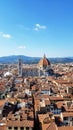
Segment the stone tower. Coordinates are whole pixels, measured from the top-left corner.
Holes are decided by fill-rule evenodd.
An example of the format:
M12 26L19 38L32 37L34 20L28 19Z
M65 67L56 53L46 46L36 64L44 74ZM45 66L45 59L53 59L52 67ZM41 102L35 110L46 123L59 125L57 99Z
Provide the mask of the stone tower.
M22 61L20 57L18 60L18 75L21 76L22 76Z

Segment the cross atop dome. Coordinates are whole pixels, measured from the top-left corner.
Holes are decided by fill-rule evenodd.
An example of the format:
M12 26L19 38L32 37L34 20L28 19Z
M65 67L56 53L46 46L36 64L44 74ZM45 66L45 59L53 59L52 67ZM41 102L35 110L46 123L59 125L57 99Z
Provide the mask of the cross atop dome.
M46 58L46 56L44 52L44 57L42 58Z

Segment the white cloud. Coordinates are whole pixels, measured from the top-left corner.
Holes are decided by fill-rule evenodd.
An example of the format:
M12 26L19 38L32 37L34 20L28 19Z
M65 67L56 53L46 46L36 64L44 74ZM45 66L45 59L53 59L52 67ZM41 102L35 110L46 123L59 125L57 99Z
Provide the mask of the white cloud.
M2 37L10 39L11 37L11 35L9 34L2 34Z
M0 32L0 36L6 38L10 39L11 37L11 35L9 34L5 34L7 33Z
M37 24L35 26L40 29L46 29L47 27L43 25Z
M25 49L27 47L23 46L20 46L17 48L21 49Z
M48 26L37 24L35 24L35 26L34 30L37 31L41 30L42 29L46 29L47 27Z
M40 30L36 27L33 29L36 31Z

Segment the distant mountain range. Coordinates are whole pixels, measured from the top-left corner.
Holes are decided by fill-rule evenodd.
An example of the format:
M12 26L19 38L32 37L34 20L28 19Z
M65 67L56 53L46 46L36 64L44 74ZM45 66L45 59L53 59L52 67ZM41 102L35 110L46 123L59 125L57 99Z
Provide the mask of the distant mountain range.
M21 55L11 55L13 56L8 56L0 57L0 63L6 64L13 63L17 63L19 58L21 58L23 63L28 64L34 64L38 63L41 58L42 57L32 57ZM66 57L62 58L48 58L51 63L68 63L73 62L73 57Z

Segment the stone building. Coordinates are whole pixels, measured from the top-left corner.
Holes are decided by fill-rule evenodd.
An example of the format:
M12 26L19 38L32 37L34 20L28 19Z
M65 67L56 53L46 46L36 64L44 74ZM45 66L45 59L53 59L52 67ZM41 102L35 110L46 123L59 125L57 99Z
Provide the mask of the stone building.
M22 61L20 57L18 60L18 75L21 76L22 76Z
M44 56L39 62L38 64L38 68L39 74L38 72L39 76L43 76L41 75L45 76L52 75L53 74L53 70L52 70L50 61L46 58L45 53Z
M50 61L47 59L45 55L44 56L44 57L40 59L39 63L35 66L34 65L27 67L23 67L21 70L21 65L22 67L20 60L19 62L18 67L19 77L22 73L22 76L27 76L25 77L30 76L48 76L53 74L53 70L52 70Z

